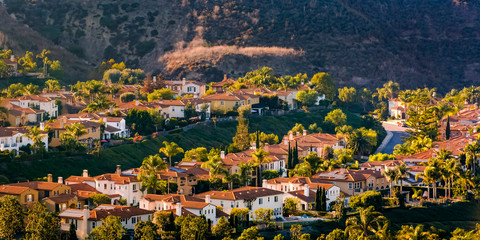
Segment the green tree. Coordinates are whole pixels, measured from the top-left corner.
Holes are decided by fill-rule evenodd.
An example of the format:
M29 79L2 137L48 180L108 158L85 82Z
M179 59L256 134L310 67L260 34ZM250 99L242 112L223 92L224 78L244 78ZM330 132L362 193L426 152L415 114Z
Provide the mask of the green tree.
M363 110L363 112L367 112L367 109L368 103L372 101L372 92L366 88L363 88L363 90L359 92L360 98L362 104Z
M259 224L264 224L266 225L272 221L273 217L273 210L271 209L267 209L259 208L254 211L255 221Z
M186 119L189 119L193 117L197 116L196 113L196 111L194 106L189 100L185 106L184 114Z
M130 92L125 92L120 95L120 99L122 103L130 102L135 100L136 96L134 93Z
M20 203L16 197L8 195L4 195L6 196L0 197L0 238L9 239L13 239L14 236L22 231L23 227L24 216L23 209Z
M343 230L336 228L338 229L335 229L326 236L325 240L347 240L347 238Z
M349 205L352 209L357 209L362 208L373 207L375 211L376 210L381 210L382 206L383 199L381 194L380 192L372 191L367 191L359 195L353 196L352 196L350 200Z
M378 233L380 231L385 230L385 226L388 227L389 223L388 219L387 219L382 215L378 212L375 212L375 208L372 206L365 208L359 208L359 217L351 217L347 219L346 223L346 227L345 231L349 237L349 239L357 238L361 236L366 237L370 235Z
M169 158L169 166L172 166L172 157L184 152L183 148L180 147L176 144L177 143L164 141L163 143L164 147L160 148L159 153L163 153L165 156Z
M70 227L68 235L68 240L78 240L78 238L76 232L76 227L73 222L73 220L70 224Z
M389 81L383 85L383 88L377 88L377 94L380 101L383 99L392 99L397 96L400 88L399 84L395 82L391 81Z
M52 76L58 79L62 79L64 75L63 68L60 61L58 60L54 60L56 61L51 61L49 62L50 66L50 72Z
M324 121L325 123L330 124L334 126L340 126L345 125L347 120L347 116L345 115L341 109L335 109L328 113Z
M397 173L396 172L397 181L400 181L400 192L404 191L403 190L403 180L407 179L408 175L408 168L406 164L404 163L402 163L402 164L396 167L395 170Z
M291 240L301 240L302 232L303 228L302 225L298 224L293 224L290 229L290 232Z
M238 117L237 120L238 122L236 134L233 138L233 146L234 146L240 151L246 150L250 147L250 143L248 129L248 120L242 117Z
M40 93L39 86L37 85L35 85L31 83L28 84L23 88L22 95L36 95Z
M93 204L96 208L97 207L103 204L111 204L111 199L108 195L100 193L96 193L91 195L88 197L89 202Z
M45 89L47 92L51 92L58 91L61 89L61 86L59 82L57 81L59 80L54 80L50 79L45 82Z
M256 168L256 178L257 176L256 187L261 186L262 183L261 168L264 164L270 163L272 160L272 159L268 157L270 155L269 152L264 151L262 148L256 148L255 151L251 153L252 155L252 159L250 160L255 168Z
M229 237L233 232L233 230L228 221L225 217L221 217L218 221L217 224L212 227L212 234L218 239L222 239L225 237Z
M316 90L319 94L325 94L326 99L332 101L334 97L336 89L335 83L331 77L328 73L321 72L316 74L312 77L311 82L312 88Z
M292 177L311 177L312 175L313 170L310 164L311 163L304 161L306 162L304 162L300 164L296 164L294 169L293 170L289 172L289 176Z
M167 88L162 88L164 89L159 89L154 91L147 96L149 102L151 102L159 99L162 100L173 100L174 98L175 92Z
M167 165L158 154L154 155L151 155L145 158L144 159L140 168L140 173L137 178L142 181L142 187L147 187L147 193L151 193L156 194L157 189L160 189L160 182L157 176L157 172L167 169Z
M280 175L278 171L272 170L267 170L269 169L262 171L262 175L261 173L262 179L270 180L268 179L271 179L278 178Z
M32 128L31 127L27 127L28 132L23 135L33 142L33 144L32 146L34 154L37 154L42 147L44 148L45 146L43 145L45 145L42 140L45 134L36 126Z
M49 64L51 64L51 62L48 58L48 55L52 54L50 50L43 49L41 53L37 55L36 54L36 58L38 58L42 60L43 66L43 76L46 77L47 75L47 69Z
M0 78L8 78L12 74L14 70L12 66L6 64L5 62L1 61L0 62Z
M447 116L447 121L446 125L445 136L446 140L449 140L450 138L451 133L450 124L449 116Z
M126 232L126 228L122 227L121 219L118 217L111 215L103 219L101 225L94 228L91 232L88 238L91 240L121 240Z
M302 105L307 106L312 106L317 102L318 94L315 90L301 90L303 91L299 91L296 95L296 98Z
M338 91L338 98L347 105L348 105L354 102L356 97L357 93L356 89L354 87L350 87L350 88L345 87L343 88L339 88Z
M397 232L396 237L396 239L401 240L432 240L439 239L439 236L428 231L424 231L424 225L419 224L421 225L414 226L408 225L401 226L401 229Z
M293 132L294 136L297 132L302 134L304 132L302 131L306 129L305 128L302 124L296 123L295 126L288 132Z
M145 222L141 221L140 221L135 224L134 233L135 239L140 240L157 240L161 239L159 234L158 233L158 227L156 224L152 223L153 222L149 220Z
M310 124L308 128L310 134L311 133L318 133L322 132L322 128L320 127L318 127L317 123L312 123L314 124Z
M273 240L285 240L285 237L280 234L279 234L275 236Z
M109 100L105 97L101 96L103 97L96 98L89 104L87 106L83 111L93 113L109 109L110 107L114 105L114 103Z
M30 72L34 72L37 71L37 65L35 61L34 55L32 52L26 51L25 55L21 58L18 60L19 68L20 68L22 73Z
M204 239L208 229L208 225L207 222L204 217L197 217L190 215L186 215L188 216L181 216L176 218L175 221L175 225L179 226L180 228L181 239L183 240L196 239Z
M32 239L57 239L60 226L60 218L54 213L48 212L46 207L44 204L37 202L29 212L26 220L25 233L25 239L29 240Z
M259 232L257 227L251 227L249 228L244 230L240 236L237 240L262 240L264 239L262 235Z
M299 200L296 198L287 197L284 201L284 206L283 210L284 212L284 216L288 216L293 215L297 212L298 208Z
M390 197L393 197L393 183L397 178L397 171L393 170L389 168L385 168L383 174L388 182L389 182L390 187Z
M208 152L206 148L204 147L199 147L187 151L185 152L184 157L182 160L183 161L189 161L196 160L194 161L204 162L208 160Z
M335 200L331 206L332 206L332 211L334 211L334 217L338 220L340 220L344 218L346 214L345 200L342 192L340 196Z

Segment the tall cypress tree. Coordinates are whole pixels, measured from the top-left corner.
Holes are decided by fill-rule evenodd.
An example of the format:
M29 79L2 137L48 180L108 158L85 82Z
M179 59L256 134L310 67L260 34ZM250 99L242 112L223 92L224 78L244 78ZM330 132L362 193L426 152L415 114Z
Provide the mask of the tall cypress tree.
M322 189L322 201L323 211L326 211L327 209L326 196L326 192L327 190L323 188Z
M299 163L298 154L298 149L297 140L295 143L295 147L293 151L293 161L292 168L296 168L294 167Z
M256 133L256 148L260 148L260 144L259 133L261 131L257 130Z
M320 191L319 187L317 185L317 188L315 196L315 209L316 211L320 211L320 208L321 200L319 195Z
M293 161L292 150L290 145L290 141L288 144L288 150L287 165L287 169L292 169L292 159Z
M447 116L447 123L445 132L445 136L447 140L449 140L451 135L451 131L450 126L449 116Z

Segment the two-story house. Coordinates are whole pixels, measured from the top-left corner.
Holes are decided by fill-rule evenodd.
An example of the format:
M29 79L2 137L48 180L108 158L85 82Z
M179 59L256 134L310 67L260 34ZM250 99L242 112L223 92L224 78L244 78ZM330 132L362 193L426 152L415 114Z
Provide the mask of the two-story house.
M235 109L241 106L251 106L260 102L260 95L255 95L241 92L237 93L225 92L223 93L219 93L206 96L202 97L202 99L209 101L210 105L211 111L227 111Z
M179 208L186 210L196 216L200 216L203 215L215 225L221 216L225 216L226 215L219 210L218 211L216 206L202 199L190 196L174 194L160 195L148 194L140 200L139 208L155 211L161 211L174 209L176 210ZM216 216L219 212L220 217Z
M357 195L367 191L389 189L389 183L385 178L381 171L371 170L355 170L342 168L329 171L319 172L311 178L316 180L334 184L334 185L339 187L341 191L349 195Z
M227 78L227 77L226 73L223 80L219 82L216 82L211 85L212 89L213 90L217 93L223 93L225 91L224 89L229 86L234 84L236 80Z
M13 105L24 108L29 108L41 110L45 111L46 115L44 115L44 119L50 119L55 118L59 115L58 112L58 107L56 103L54 98L39 96L41 95L25 95L27 96L23 96L13 99L9 100L9 103Z
M206 84L202 82L191 80L187 80L184 78L181 80L168 80L164 81L165 86L176 93L176 96L191 95L195 98L199 98L203 96L205 94L206 90Z
M113 205L101 205L91 211L86 205L83 209L67 209L59 214L61 220L60 225L60 230L69 232L72 222L75 227L75 231L78 239L82 240L86 239L93 229L102 225L102 220L109 216L115 216L120 218L122 226L123 227L128 230L135 230L135 223L142 221L144 222L153 219L153 211L151 211L134 207Z
M120 195L122 199L125 199L128 205L134 206L138 205L138 201L142 198L143 194L141 190L142 185L136 176L123 174L121 170L120 165L117 165L117 169L115 173L111 174L104 174L94 177L96 190L104 194L111 195Z
M95 140L101 140L101 128L102 124L97 122L86 120L77 120L69 119L63 116L53 122L41 123L40 128L44 131L47 125L53 133L51 142L50 142L49 146L53 147L57 147L61 145L61 134L66 132L66 126L72 125L76 123L83 125L87 133L79 137L79 141L83 143L91 146Z
M28 129L19 127L0 127L0 151L6 151L4 150L15 151L17 155L20 148L29 144L33 146L33 140L29 139L25 134L28 133ZM40 136L41 140L44 144L45 147L48 151L48 134L41 134Z
M25 186L17 186L8 184L6 185L0 185L0 198L1 196L10 195L16 197L22 206L26 208L33 206L35 203L39 201L39 193L38 191Z
M283 208L283 200L285 195L283 192L265 188L257 187L242 187L236 189L225 191L210 191L195 195L195 197L205 199L205 201L217 206L222 206L223 211L229 214L233 208L247 208L250 210L250 214L251 219L254 219L254 211L261 208L266 209L272 209L274 218L282 216Z
M185 103L179 100L159 100L158 102L161 107L161 112L162 116L166 119L171 118L185 118Z

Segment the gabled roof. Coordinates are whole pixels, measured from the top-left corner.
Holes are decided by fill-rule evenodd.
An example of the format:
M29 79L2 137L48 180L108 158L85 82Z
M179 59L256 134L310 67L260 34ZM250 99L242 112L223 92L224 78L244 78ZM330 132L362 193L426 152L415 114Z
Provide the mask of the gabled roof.
M227 191L210 191L195 195L197 197L201 198L205 198L205 196L210 195L211 199L215 199L236 200L253 200L259 197L262 197L275 195L279 195L283 194L283 192L265 188L257 187L250 187L246 186L248 187L243 187Z
M160 195L152 194L148 194L143 197L143 199L148 201L150 202L154 202L159 201L168 202L172 204L176 204L180 202L182 207L196 209L202 209L211 204L207 203L202 199L195 197L183 195L175 194Z
M381 178L383 178L381 171L369 170L362 170L342 169L334 169L336 170L319 172L312 177L320 180L339 181L350 182L363 181L370 177Z
M85 182L93 182L96 180L92 177L75 176L71 176L66 179L65 178L65 182L76 182L80 183ZM69 186L71 186L70 184Z
M6 185L0 185L0 193L10 195L18 195L30 189L30 188L22 186Z
M85 120L76 120L68 119L64 117L59 117L57 120L52 123L46 123L46 126L48 126L52 129L63 129L66 127L65 126L71 125L75 123L78 123L82 125L86 128L98 128L103 125L102 124L97 122ZM61 126L61 122L63 122L63 126L65 127L60 127Z
M299 190L295 191L291 191L286 193L292 196L296 197L301 200L307 203L315 203L315 198L316 192L312 191L314 190L309 190L309 196L305 196L304 194L304 190Z
M77 196L73 194L62 194L54 196L53 196L46 198L45 199L45 200L49 200L55 203L65 203L71 200L76 198Z
M144 215L153 214L153 211L151 211L134 207L113 205L105 205L103 204L98 207L92 210L90 210L89 214L90 216L88 220L93 221L99 221L111 215L119 217L123 219L128 219L135 216L139 216ZM83 210L79 209L68 209L59 214L59 216L64 218L83 219Z
M395 167L400 165L404 162L400 160L386 160L384 161L369 161L361 164L360 167L363 168L372 168L380 166L387 167Z
M104 174L94 177L94 179L99 181L103 180L112 181L116 183L117 184L127 184L133 182L139 182L139 181L136 176L127 175L109 174Z
M60 186L65 185L61 183L51 182L35 181L31 181L29 182L13 183L9 185L16 186L27 187L32 189L39 190L52 190Z
M28 130L26 128L22 127L0 127L0 137L9 137L13 136L17 134L23 134L28 133Z

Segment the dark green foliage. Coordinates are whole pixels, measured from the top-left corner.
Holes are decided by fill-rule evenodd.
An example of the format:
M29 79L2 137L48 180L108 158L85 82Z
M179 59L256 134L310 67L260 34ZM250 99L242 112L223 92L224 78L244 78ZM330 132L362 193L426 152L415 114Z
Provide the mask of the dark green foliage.
M151 115L145 110L131 109L128 113L125 119L126 119L126 124L131 128L133 132L138 133L141 135L147 135L153 133L155 130L154 124Z
M450 139L451 131L450 127L450 123L449 116L447 116L447 120L445 133L445 137L448 141Z
M154 41L144 41L146 42L141 42L137 44L136 49L136 54L141 57L142 57L153 50L155 48L156 44Z
M366 208L372 206L374 207L376 211L380 211L382 208L383 199L381 194L380 192L372 191L368 191L359 195L353 196L352 196L350 200L349 205L352 209L361 208L359 207Z
M76 233L75 225L73 224L73 220L70 225L70 227L68 235L68 239L71 240L78 240Z

